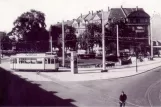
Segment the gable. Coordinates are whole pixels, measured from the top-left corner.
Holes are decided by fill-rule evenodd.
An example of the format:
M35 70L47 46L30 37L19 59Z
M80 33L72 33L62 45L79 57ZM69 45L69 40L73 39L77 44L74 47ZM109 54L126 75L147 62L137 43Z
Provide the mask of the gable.
M109 19L111 19L115 18L116 19L125 18L125 17L121 9L122 8L113 8L110 10Z
M137 10L139 11L135 11L128 15L128 18L132 18L136 17L139 18L137 17L144 18L150 18L150 16L145 12L141 10Z
M98 15L94 15L96 16L92 19L94 21L101 20L99 16Z
M77 28L78 27L78 23L75 19L72 25L73 27Z

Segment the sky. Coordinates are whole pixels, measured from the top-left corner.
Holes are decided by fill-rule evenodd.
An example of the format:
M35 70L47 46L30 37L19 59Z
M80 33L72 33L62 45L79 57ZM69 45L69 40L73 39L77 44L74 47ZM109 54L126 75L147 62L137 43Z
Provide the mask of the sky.
M13 24L14 20L24 12L28 11L32 9L35 9L39 11L41 11L46 14L45 15L47 27L47 30L51 24L54 24L58 22L69 20L75 19L80 16L81 12L82 14L86 14L90 11L95 11L103 9L104 11L108 10L108 7L113 8L117 8L121 7L121 5L126 8L131 7L131 8L135 8L137 6L144 9L151 17L153 13L161 14L161 8L160 3L161 5L161 0L0 0L0 31L4 31L9 32L13 28Z

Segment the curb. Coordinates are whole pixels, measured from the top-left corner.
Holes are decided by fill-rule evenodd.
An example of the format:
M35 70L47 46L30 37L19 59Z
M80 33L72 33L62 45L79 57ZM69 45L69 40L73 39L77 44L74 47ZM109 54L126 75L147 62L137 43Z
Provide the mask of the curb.
M121 77L109 78L108 80L116 79L125 78L126 78L138 75L151 71L156 69L161 68L161 64L160 66L158 66L154 68L152 68L148 70L135 74L134 74L127 76Z
M115 68L108 68L107 70L121 69L132 68L137 67L133 65L132 66L128 66ZM89 71L102 70L101 68L94 68L90 69L86 68L88 69L77 69L80 71ZM155 62L147 64L142 65L138 65L138 67L149 65L154 64L161 62L161 61L156 61L158 62ZM62 69L62 72L64 70L72 70L69 68L65 68L67 69ZM61 68L59 68L60 69L61 71Z

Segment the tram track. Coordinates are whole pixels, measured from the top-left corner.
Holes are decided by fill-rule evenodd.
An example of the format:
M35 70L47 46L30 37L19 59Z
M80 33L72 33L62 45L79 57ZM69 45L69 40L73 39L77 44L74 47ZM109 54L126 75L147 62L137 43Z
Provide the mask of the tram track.
M153 107L153 104L151 98L150 99L152 89L155 88L156 85L160 83L161 83L161 79L159 79L159 80L149 86L145 94L145 98L147 98L148 102L150 107ZM161 98L160 94L159 96L160 102L161 100L160 96ZM160 91L161 93L161 90Z
M161 89L159 93L159 99L161 103Z

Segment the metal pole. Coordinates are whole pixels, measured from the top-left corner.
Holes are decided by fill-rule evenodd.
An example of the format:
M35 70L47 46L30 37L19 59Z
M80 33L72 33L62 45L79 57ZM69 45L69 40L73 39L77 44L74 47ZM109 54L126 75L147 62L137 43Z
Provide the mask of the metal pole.
M103 9L102 11L102 50L103 54L102 52L103 56L102 54L103 61L102 63L103 67L103 70L106 70L105 57L106 52L105 51L105 35L104 22L104 18Z
M138 55L136 42L137 33L136 31L135 42L135 47L136 59L136 72L138 72L137 61L137 57Z
M151 22L150 25L150 38L151 50L151 58L153 58L153 45L152 32L152 19L149 21Z
M1 36L0 39L0 65L1 63L1 58L2 54L1 43Z
M117 57L119 57L119 40L118 35L119 37L119 33L118 28L119 30L118 25L116 25L117 29Z
M51 27L49 31L50 41L50 50L52 54L52 48L53 48L52 44L52 40L51 31Z
M65 41L64 36L65 38L64 29L64 21L62 21L62 65L64 68L65 64Z

